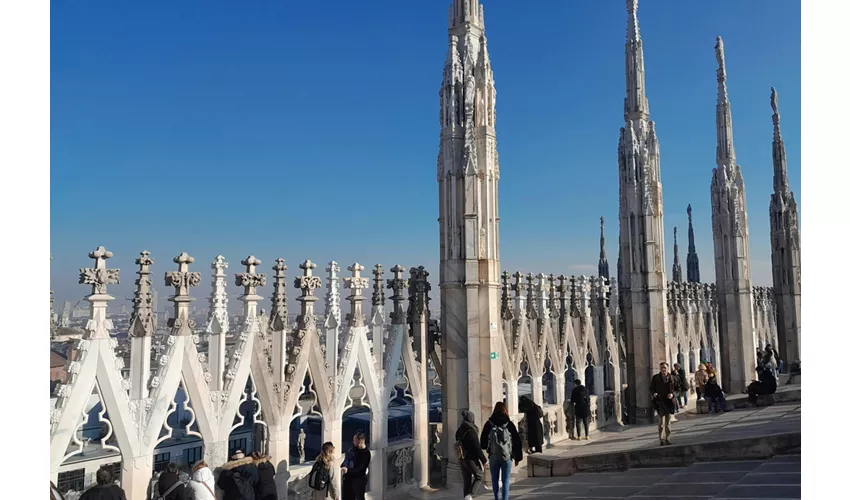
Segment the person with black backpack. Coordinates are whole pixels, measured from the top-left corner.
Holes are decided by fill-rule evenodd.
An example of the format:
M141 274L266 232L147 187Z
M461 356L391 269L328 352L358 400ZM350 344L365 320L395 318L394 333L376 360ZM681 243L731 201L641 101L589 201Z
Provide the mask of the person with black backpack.
M576 424L575 423L576 440L581 440L581 426L579 424L583 425L585 435L583 440L589 440L588 419L590 415L590 400L588 392L586 388L578 378L574 382L575 385L570 396L570 402L573 406Z
M180 480L180 471L178 467L175 463L169 463L165 471L161 473L157 485L157 490L160 496L154 496L155 500L190 500L191 490L184 481Z
M336 488L336 470L334 466L334 452L335 448L332 442L325 442L322 446L321 454L316 459L308 476L308 484L312 491L312 500L339 500L339 495Z
M518 465L522 459L522 443L515 424L511 421L505 403L500 401L494 407L493 412L483 428L480 440L481 446L488 451L492 485L495 500L500 500L499 478L501 474L501 500L508 500L509 494L510 477L512 465Z
M456 432L455 452L458 458L463 479L463 488L464 500L471 500L483 481L483 466L487 464L487 460L481 448L478 429L474 422L474 413L464 410L461 415L463 421Z

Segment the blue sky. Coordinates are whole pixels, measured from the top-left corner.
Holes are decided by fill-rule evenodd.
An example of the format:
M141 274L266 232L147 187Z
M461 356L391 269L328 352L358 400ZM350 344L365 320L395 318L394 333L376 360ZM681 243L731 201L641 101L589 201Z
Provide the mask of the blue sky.
M126 2L91 0L84 2L51 2L51 284L59 301L80 299L88 289L77 284L78 268L91 264L85 255L99 244L111 249L124 279L113 291L122 298L131 296L135 256L145 248L156 258L154 281L164 298L162 273L175 267L170 259L182 251L190 252L204 277L195 297L209 296L209 264L219 252L228 258L232 274L246 255L257 255L268 273L274 257L286 257L293 277L301 260L352 262L427 266L437 280L439 252L436 167L439 127L439 89L447 45L447 8L451 0L287 1L226 2L201 0ZM501 167L500 198L502 265L505 270L592 275L598 259L598 217L604 214L612 273L617 259L617 141L623 119L625 10L623 1L482 0L497 91L497 130ZM724 37L737 154L747 183L753 283L770 285L768 207L772 184L770 86L778 87L791 184L800 206L800 3L788 0L689 2L644 0L638 9L646 60L648 97L660 140L668 273L672 265L672 226L679 226L683 267L686 250L687 203L692 203L703 281L713 280L709 186L715 155L715 36Z

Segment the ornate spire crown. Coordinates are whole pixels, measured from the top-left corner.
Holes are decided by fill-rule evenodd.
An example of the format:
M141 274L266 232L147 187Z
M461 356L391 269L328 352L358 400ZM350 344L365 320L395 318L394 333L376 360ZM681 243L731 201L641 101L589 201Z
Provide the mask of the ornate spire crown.
M155 317L153 313L153 304L151 288L152 284L150 267L155 263L148 251L142 251L139 257L134 261L139 267L137 273L138 277L135 283L136 287L133 300L133 309L130 322L129 336L136 337L152 336L155 332Z

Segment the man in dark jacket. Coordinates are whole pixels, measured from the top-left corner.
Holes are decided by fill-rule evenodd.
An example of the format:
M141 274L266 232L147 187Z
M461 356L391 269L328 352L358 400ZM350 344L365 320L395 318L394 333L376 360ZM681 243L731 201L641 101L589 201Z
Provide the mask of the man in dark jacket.
M584 440L589 440L588 420L590 413L590 399L586 388L579 379L574 380L575 385L570 396L570 402L573 406L575 421L576 439L581 439L581 424L583 425L585 435Z
M158 478L157 489L158 496L153 497L157 500L162 497L163 500L190 500L189 494L190 490L185 483L180 481L180 471L176 464L170 462Z
M675 394L678 384L678 380L669 371L669 366L667 362L662 362L659 366L660 372L654 375L651 381L650 388L652 395L652 400L659 417L658 431L660 443L662 446L670 444L669 440L670 432L670 419L675 410Z
M758 380L751 383L747 388L748 398L748 402L752 404L756 404L758 395L766 395L775 394L777 387L777 381L772 370L766 367L757 367L758 376Z
M463 480L463 491L465 499L474 497L483 480L483 467L488 462L482 450L479 438L479 431L474 422L474 413L465 410L461 412L462 420L463 420L456 433L456 442L459 444L463 454L463 458L459 459Z
M118 485L114 484L114 479L111 472L106 466L102 466L96 473L96 480L97 484L86 491L81 495L80 500L126 500L126 496L124 492Z
M343 473L342 488L342 500L365 500L365 492L368 480L368 469L371 458L371 453L366 446L366 439L364 431L358 431L353 438L353 445L346 454L341 467L341 472Z

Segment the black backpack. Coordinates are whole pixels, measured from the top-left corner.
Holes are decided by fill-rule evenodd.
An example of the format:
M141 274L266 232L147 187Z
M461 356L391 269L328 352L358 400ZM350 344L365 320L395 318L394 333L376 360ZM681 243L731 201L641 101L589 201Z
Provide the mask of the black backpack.
M330 477L329 470L322 461L316 460L314 463L308 476L308 484L311 489L318 491L322 491L327 489Z

